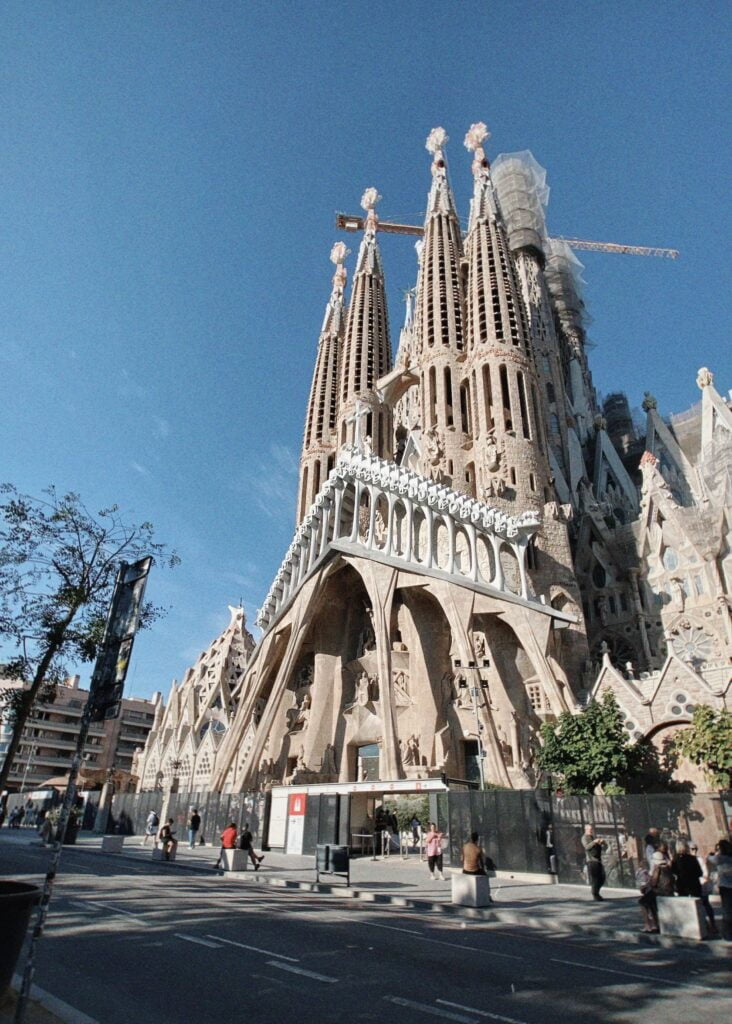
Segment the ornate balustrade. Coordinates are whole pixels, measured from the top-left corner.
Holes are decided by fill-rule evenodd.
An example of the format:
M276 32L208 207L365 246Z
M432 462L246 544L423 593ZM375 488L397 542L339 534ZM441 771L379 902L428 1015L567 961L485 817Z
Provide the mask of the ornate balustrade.
M530 600L526 570L526 546L540 525L539 513L530 510L515 517L396 464L349 447L343 449L336 465L298 529L255 621L264 630L277 618L307 576L333 547L355 546L371 557L401 561L407 567L445 573L461 584L474 583Z

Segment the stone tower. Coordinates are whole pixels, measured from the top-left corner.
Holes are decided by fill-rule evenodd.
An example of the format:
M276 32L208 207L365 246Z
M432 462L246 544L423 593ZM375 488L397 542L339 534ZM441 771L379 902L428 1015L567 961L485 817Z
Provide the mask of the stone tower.
M374 390L376 382L391 370L392 365L388 318L381 257L376 238L378 222L375 206L380 197L374 187L364 191L361 204L366 213L363 238L359 250L349 306L340 369L340 393L337 428L339 447L359 439L375 454L390 459L392 452L391 411L380 402Z
M448 140L445 130L439 127L430 132L425 148L433 155L431 170L432 183L428 198L416 294L416 311L414 327L416 357L418 361L422 415L422 453L424 474L432 479L441 480L466 493L474 493L474 479L468 467L469 458L465 448L472 434L471 414L463 367L465 356L465 308L462 275L462 241L459 221L448 179L443 149Z
M319 338L316 363L313 376L306 417L301 458L297 510L297 523L301 521L314 501L321 486L334 466L337 443L336 427L337 423L340 351L343 339L344 309L344 295L347 273L343 263L349 252L341 241L333 246L330 259L336 266L331 295L328 302Z
M474 186L465 250L467 263L467 338L468 342L467 377L474 407L473 450L477 496L503 506L539 509L548 498L549 468L541 431L536 378L520 282L508 246L505 227L498 212L488 162L481 144L489 136L484 123L474 124L466 135L465 145L474 155L472 167Z

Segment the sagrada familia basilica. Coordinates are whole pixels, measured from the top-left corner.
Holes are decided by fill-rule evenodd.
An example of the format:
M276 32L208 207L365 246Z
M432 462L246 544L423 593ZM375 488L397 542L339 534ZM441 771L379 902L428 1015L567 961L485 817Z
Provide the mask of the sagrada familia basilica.
M242 792L278 784L355 783L361 780L477 779L515 789L536 785L535 757L540 724L610 688L616 694L630 736L658 741L687 721L698 702L721 708L729 693L732 652L732 412L706 367L697 372L702 401L683 415L663 415L650 392L644 397L645 426L640 429L622 392L599 401L591 377L578 263L567 243L547 237L544 215L548 192L545 173L528 152L498 156L491 168L483 146L489 134L479 122L464 137L472 159L473 192L467 230L463 234L447 174L444 129L430 132L431 178L416 278L393 359L374 190L363 193L363 231L348 296L345 244L332 249L335 272L319 338L303 438L295 535L257 617L262 636L255 644L237 607L227 628L173 689L136 764L140 790L164 788L174 772L182 789Z

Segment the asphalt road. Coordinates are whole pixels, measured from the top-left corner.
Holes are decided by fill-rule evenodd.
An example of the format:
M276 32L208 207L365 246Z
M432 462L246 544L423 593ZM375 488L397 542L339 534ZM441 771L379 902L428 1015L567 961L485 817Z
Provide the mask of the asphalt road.
M364 907L347 900L228 881L160 864L137 865L107 855L65 851L47 928L39 948L35 983L103 1024L152 1021L156 1024L203 1024L239 1021L255 1024L329 1024L333 1022L398 1020L402 1024L435 1019L473 1024L490 1021L525 1024L651 1021L678 1022L727 1019L730 1014L729 984L732 961L697 950L669 950L544 935L538 932L381 906ZM48 854L44 850L0 839L0 874L29 880L42 874Z

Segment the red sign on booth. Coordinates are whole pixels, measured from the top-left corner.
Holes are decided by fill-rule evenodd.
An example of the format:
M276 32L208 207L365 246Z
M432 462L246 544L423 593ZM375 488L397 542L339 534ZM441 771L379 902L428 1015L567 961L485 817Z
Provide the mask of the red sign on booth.
M288 812L290 816L304 816L306 811L307 794L290 794Z

